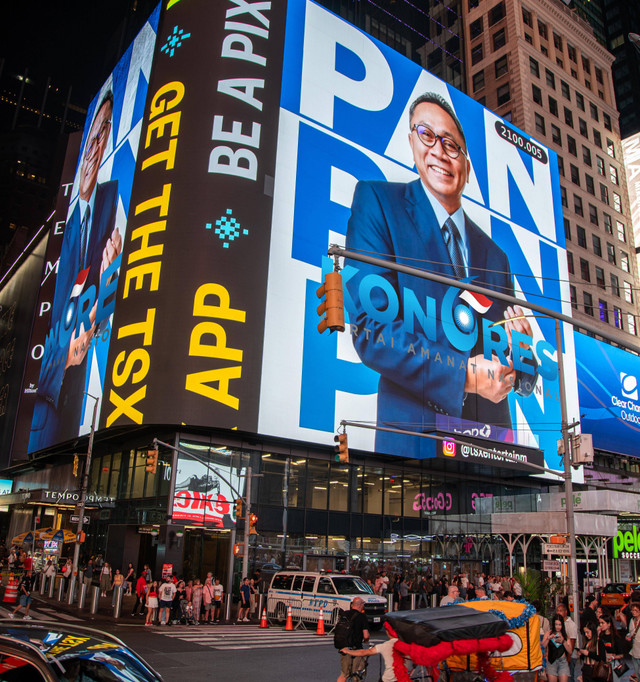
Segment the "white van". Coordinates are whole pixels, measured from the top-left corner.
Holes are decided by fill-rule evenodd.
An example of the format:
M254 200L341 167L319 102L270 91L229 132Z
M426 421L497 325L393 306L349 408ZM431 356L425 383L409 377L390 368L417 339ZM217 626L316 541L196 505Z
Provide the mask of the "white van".
M348 574L293 571L284 571L277 572L273 577L268 593L267 609L269 618L284 621L290 604L294 622L316 624L322 607L325 624L331 627L337 622L340 609L349 610L351 601L356 597L362 598L365 604L365 612L372 630L379 629L382 625L383 617L387 611L387 600L383 597L375 595L367 583L360 577Z

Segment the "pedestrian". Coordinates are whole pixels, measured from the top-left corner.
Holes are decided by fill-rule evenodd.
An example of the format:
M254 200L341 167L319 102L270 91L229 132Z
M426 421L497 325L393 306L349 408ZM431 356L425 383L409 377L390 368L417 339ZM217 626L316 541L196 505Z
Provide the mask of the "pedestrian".
M203 623L213 623L213 598L214 594L213 590L212 579L207 577L204 584L202 594L202 600L204 612Z
M638 633L640 632L640 602L636 601L631 601L630 605L631 615L628 626L628 633L626 638L630 645L630 654L632 661L636 678L636 682L640 679L640 637Z
M116 569L115 572L111 586L112 594L112 607L115 607L115 603L117 591L116 588L119 587L121 592L122 592L124 581L124 577L121 573L119 569Z
M612 678L613 682L619 682L620 676L616 672L616 667L623 661L626 651L626 647L624 641L617 631L615 624L611 615L607 613L603 613L599 620L599 625L598 629L599 635L599 640L603 643L606 655L606 659L612 670Z
M158 586L156 581L154 581L147 586L146 603L147 613L145 626L149 626L153 625L159 602L158 599Z
M364 602L361 597L356 597L351 603L351 608L343 617L349 621L350 640L351 639L350 645L346 648L357 651L362 650L363 643L368 643L370 638L369 625L366 615L364 613ZM340 648L340 662L341 672L337 679L337 682L346 682L348 677L364 668L364 658L361 656L352 656L351 654L343 653L344 647Z
M606 662L606 653L603 642L599 640L597 628L594 628L591 622L587 622L582 629L584 637L583 646L579 651L580 658L582 664L581 669L583 682L592 682L593 678L593 666L599 662Z
M55 579L57 572L56 564L51 560L49 560L44 573L44 577L46 581L45 586L45 591L48 586L50 590L51 582L54 581L55 583Z
M135 616L139 608L139 615L144 615L144 610L146 598L146 592L147 584L144 572L139 576L136 582L136 599L131 615Z
M546 670L548 682L568 682L570 671L568 657L573 652L573 647L565 629L563 617L557 612L551 620L551 626L549 631L544 635L542 644L545 649L547 661L547 666Z
M384 664L384 671L379 682L397 682L393 667L393 647L398 638L394 638L391 634L387 633L388 640L366 649L356 649L344 648L340 650L341 654L358 657L363 657L380 654Z
M198 624L200 623L200 619L202 600L202 593L203 587L199 579L196 579L193 585L191 597L191 602L193 610L193 617L194 623Z
M170 625L170 614L173 603L173 599L177 590L170 576L167 576L159 588L159 612L158 619L159 625Z
M148 564L144 564L144 566L143 571L145 575L145 579L147 583L151 583L152 581L152 574Z
M135 570L131 561L128 565L127 571L125 577L125 581L126 587L125 596L132 596L133 586L135 579Z
M219 624L220 620L222 611L224 588L220 583L219 579L216 578L214 582L213 590L214 598L213 596L214 608L214 614L215 622Z
M32 582L33 584L32 572L29 568L23 575L18 586L19 603L12 612L9 613L9 618L14 619L18 611L24 607L25 611L23 619L30 620L33 618L29 615L31 600Z
M428 601L428 596L429 592L427 580L425 576L423 575L420 580L418 587L417 609L422 607L426 608L429 606Z
M62 578L64 582L64 590L65 594L67 593L70 579L73 572L73 564L72 559L68 558L63 568L62 573Z
M469 580L466 574L462 573L460 577L459 582L460 598L464 600L467 599L468 593L469 584Z
M447 596L443 597L440 603L440 606L446 606L450 604L454 604L458 600L459 594L459 589L457 585L453 584L448 587L448 592Z
M576 647L578 634L576 624L568 615L567 606L561 601L556 608L556 613L560 615L563 619L565 629L568 637L571 643L571 652L569 662L570 668L569 679L573 682L575 674L575 668L577 661L578 652Z
M596 612L599 606L598 601L594 595L587 595L585 598L585 607L581 613L580 620L582 629L586 624L590 625L593 632L596 632L599 624L598 617Z
M488 598L486 594L486 591L484 587L476 587L475 590L475 598L478 600L488 600Z
M94 573L94 569L93 560L90 558L87 562L84 568L83 573L83 580L88 589L91 587Z
M105 597L111 583L112 574L110 564L106 561L101 568L99 581L100 591L101 597Z
M173 624L179 624L181 621L187 604L185 584L184 580L179 580L176 585L176 589L172 603L171 618Z
M237 622L249 622L250 599L251 595L249 583L249 579L245 577L240 588L240 598L238 612Z
M405 575L400 582L399 589L399 610L408 610L410 607L409 586L408 579Z
M258 593L256 588L254 579L253 578L249 580L250 594L250 618L255 618L255 614L257 607L257 595Z

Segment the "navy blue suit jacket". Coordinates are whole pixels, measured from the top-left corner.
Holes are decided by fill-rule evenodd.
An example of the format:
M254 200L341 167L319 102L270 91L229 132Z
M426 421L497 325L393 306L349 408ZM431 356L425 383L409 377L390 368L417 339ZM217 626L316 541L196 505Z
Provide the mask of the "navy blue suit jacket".
M350 310L350 322L358 327L352 335L355 348L364 364L380 374L377 409L378 424L408 430L434 432L437 413L484 423L511 428L511 416L507 399L496 405L474 393L464 394L468 358L482 353L482 333L475 347L468 351L460 351L449 342L440 322L440 306L448 286L355 261L347 261L360 272L346 281L346 287L355 305L355 314ZM448 252L432 207L420 180L408 184L373 181L357 183L347 230L346 248L381 256L389 255L401 264L424 268L448 277L455 277ZM465 216L470 275L478 275L474 283L511 295L514 291L507 256L478 226ZM369 273L384 277L395 291L400 303L399 312L392 322L382 322L367 313L360 298L360 283ZM378 431L376 435L376 450L404 456L425 457L434 451L432 440ZM435 299L437 315L436 340L428 339L416 318L412 333L404 325L405 311L408 318L408 296L421 308L425 310L427 297ZM384 310L389 299L380 287L372 289L370 297L375 309ZM484 317L492 321L503 320L506 304L496 300ZM534 382L530 381L526 391L515 384L520 393L530 394ZM481 319L477 323L481 331Z

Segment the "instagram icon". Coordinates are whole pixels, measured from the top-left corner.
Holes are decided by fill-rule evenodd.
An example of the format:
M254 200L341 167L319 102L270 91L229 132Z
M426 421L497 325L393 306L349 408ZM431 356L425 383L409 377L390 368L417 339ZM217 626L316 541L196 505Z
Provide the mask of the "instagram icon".
M455 457L456 453L456 443L452 441L446 440L442 440L442 447L443 455L450 457Z

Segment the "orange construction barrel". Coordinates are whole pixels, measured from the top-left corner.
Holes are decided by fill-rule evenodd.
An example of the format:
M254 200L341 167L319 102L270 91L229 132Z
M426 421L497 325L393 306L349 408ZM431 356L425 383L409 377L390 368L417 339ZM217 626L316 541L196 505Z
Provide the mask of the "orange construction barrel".
M19 581L15 578L9 578L5 591L3 601L5 603L17 603L18 599L18 587Z

